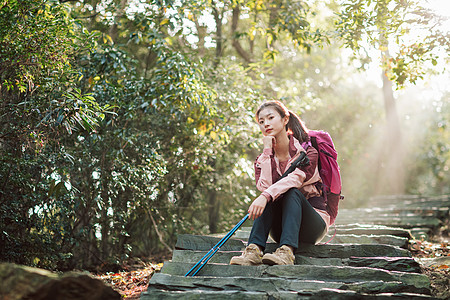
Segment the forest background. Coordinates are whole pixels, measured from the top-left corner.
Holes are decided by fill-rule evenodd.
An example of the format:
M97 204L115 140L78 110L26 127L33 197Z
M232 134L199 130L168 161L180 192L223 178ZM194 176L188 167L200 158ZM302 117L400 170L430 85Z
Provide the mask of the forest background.
M174 1L132 0L0 0L0 260L59 270L79 268L94 269L101 265L117 264L129 257L145 257L172 249L179 233L213 233L224 231L242 217L257 194L254 184L253 162L261 149L261 136L254 120L255 109L266 99L280 99L303 118L310 129L322 129L331 133L338 151L345 198L340 207L354 207L367 204L371 196L383 194L413 194L436 195L450 193L450 134L448 128L450 120L448 61L449 45L448 20L424 6L424 1L390 0L297 1L293 0Z

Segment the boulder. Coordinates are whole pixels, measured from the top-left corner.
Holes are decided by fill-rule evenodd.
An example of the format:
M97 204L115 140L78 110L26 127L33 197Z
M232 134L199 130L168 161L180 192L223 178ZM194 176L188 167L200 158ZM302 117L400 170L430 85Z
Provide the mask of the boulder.
M8 263L2 263L0 266L0 298L6 300L13 300L17 299L30 300L73 300L78 299L95 300L120 299L121 297L119 293L115 291L110 287L104 284L101 280L93 278L87 274L71 272L61 275L42 269L29 267Z

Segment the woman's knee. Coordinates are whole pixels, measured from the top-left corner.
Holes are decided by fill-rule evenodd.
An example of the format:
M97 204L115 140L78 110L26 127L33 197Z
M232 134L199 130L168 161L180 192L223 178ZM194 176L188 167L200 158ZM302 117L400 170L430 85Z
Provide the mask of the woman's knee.
M284 195L285 198L292 199L306 200L306 199L302 193L301 193L299 189L295 188L292 188L288 190Z
M285 193L284 194L281 203L283 211L285 209L294 210L291 212L295 212L303 206L303 201L306 200L303 195L299 190L295 188L291 188Z
M289 190L285 192L285 195L300 195L301 193L299 189L297 188L290 188Z

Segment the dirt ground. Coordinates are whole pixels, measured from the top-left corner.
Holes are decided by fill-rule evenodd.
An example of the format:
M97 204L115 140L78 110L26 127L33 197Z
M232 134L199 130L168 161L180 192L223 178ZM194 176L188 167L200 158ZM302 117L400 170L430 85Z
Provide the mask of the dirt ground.
M411 240L409 247L413 256L423 267L422 269L424 274L425 274L430 278L433 296L440 299L450 299L450 237L449 233L450 225L450 220L447 220L446 224L440 227L439 231L429 238L430 241L418 240Z
M432 295L437 298L442 299L450 299L450 272L448 268L442 269L424 268L423 272L430 278L432 290Z
M147 290L149 281L153 274L161 269L164 261L171 258L171 253L166 253L164 254L160 254L152 257L144 258L132 258L124 262L121 267L122 271L116 272L108 272L101 274L92 274L97 278L101 279L115 290L120 293L123 299L127 299L138 300L141 293Z

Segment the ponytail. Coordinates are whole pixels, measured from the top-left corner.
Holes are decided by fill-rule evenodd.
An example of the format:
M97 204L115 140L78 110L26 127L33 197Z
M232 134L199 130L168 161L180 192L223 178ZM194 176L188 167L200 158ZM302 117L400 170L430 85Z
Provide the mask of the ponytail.
M304 123L294 112L288 110L289 114L289 120L286 126L286 131L287 129L288 133L292 133L295 138L301 143L309 141L308 129L306 127Z
M288 110L284 104L279 101L275 100L271 100L264 103L259 107L256 113L256 117L257 121L261 110L269 106L274 108L280 115L283 119L286 115L290 118L286 126L286 131L291 134L301 143L309 141L308 129L306 127L303 121L293 112Z

